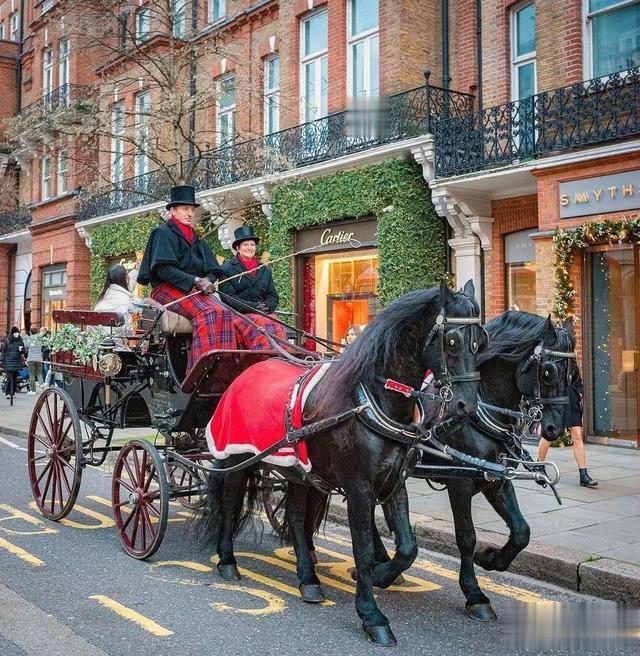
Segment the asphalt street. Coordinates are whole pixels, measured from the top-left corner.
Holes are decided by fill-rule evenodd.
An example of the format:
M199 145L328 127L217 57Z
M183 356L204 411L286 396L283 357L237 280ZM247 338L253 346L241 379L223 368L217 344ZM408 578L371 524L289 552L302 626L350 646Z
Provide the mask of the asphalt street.
M0 656L124 656L184 654L190 656L316 654L342 656L381 653L367 642L354 608L354 586L347 571L353 564L348 533L344 528L330 524L318 538L319 572L329 600L320 606L307 606L299 599L293 553L262 524L238 541L236 549L244 580L227 584L217 576L210 552L201 548L190 525L192 514L177 503L171 505L169 525L161 549L148 561L137 561L125 554L119 543L111 513L109 467L85 470L78 502L69 517L56 524L43 518L35 508L28 483L25 440L0 436ZM617 606L511 574L481 572L481 583L499 617L498 623L484 624L468 619L464 612L464 598L457 584L458 561L422 549L404 584L377 593L378 602L390 621L403 654L478 655L519 653L531 625L513 619L524 611L551 625L568 608L596 608L598 616L616 617ZM621 623L613 637L585 642L580 653L638 653L638 633L627 633L627 643L621 645ZM534 639L527 653L545 653ZM554 654L576 653L576 645Z

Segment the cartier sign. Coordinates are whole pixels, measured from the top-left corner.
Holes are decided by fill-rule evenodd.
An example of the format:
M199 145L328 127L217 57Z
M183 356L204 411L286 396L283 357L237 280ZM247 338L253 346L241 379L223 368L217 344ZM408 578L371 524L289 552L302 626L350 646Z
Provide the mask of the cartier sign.
M376 242L376 219L372 218L354 222L342 222L311 229L299 231L297 237L296 250L306 250L316 247L318 252L336 250L341 250L357 248L361 246L374 246Z
M560 218L564 219L582 216L640 208L640 171L633 171L561 183L559 187L559 198Z

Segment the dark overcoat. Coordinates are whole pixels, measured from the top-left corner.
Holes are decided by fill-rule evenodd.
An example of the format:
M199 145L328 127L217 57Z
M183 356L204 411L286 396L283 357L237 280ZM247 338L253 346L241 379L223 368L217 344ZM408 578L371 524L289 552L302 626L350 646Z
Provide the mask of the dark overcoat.
M137 280L139 284L146 285L150 284L154 288L165 282L187 293L192 289L195 277L207 278L212 282L219 279L223 276L223 272L208 244L196 235L191 245L171 219L153 230L147 243Z
M23 360L26 356L26 349L21 336L16 339L9 337L5 343L3 351L2 366L7 371L14 372L19 371L24 367Z
M242 301L243 305L234 303L223 296L222 300L243 313L249 313L261 302L269 307L269 313L273 313L277 308L279 297L274 284L271 270L266 266L257 270L255 276L250 274L236 256L225 262L222 266L225 276L229 277L244 273L241 277L220 283L220 291Z

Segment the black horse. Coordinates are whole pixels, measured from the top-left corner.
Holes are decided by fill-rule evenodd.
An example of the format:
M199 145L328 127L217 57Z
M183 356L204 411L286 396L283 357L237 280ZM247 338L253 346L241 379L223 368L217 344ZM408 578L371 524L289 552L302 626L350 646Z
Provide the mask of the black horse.
M561 328L554 326L550 319L527 313L508 311L485 325L489 338L489 346L479 354L478 361L481 377L480 392L482 401L513 411L539 406L541 427L547 437L556 438L563 432L568 388L577 371L574 362L573 325L569 322ZM483 621L494 621L496 616L486 595L481 591L474 570L474 562L487 570L506 571L516 556L529 544L530 530L519 508L513 483L507 479L491 481L469 478L437 478L446 484L454 518L456 539L461 556L459 584L466 597L466 611L472 618ZM479 411L463 423L458 431L441 440L453 447L489 461L498 462L500 453L518 459L527 458L517 437L520 427L516 413L506 414L480 407ZM503 548L488 547L475 552L476 538L471 506L472 497L481 492L510 528L510 536ZM424 457L421 465L443 465L437 458Z
M303 601L314 603L324 600L310 547L310 538L325 507L328 489L341 489L346 498L357 573L356 608L369 639L376 644L390 645L396 642L388 621L378 607L373 595L373 585L386 587L413 562L417 554L416 540L410 525L406 491L402 482L410 466L411 450L402 432L411 426L415 400L387 389L383 381L392 379L419 390L427 368L437 373L446 414L461 417L476 411L478 394L476 354L484 345L484 333L478 324L479 311L472 282L468 282L462 293L452 293L445 287L409 293L391 304L372 320L359 338L330 369L310 394L305 410L305 422L320 422L368 404L401 438L385 437L355 416L307 439L307 450L313 466L311 484L295 476L291 470L278 469L290 482L286 502L285 519L297 558L297 571ZM225 579L240 579L233 548L233 537L241 528L256 497L254 467L249 471L210 475L208 495L201 526L219 554L218 572ZM384 547L378 537L375 542L373 519L376 501L387 499L398 549L392 559L376 563L376 557ZM255 403L268 403L268 388L266 384ZM234 466L244 458L232 457L224 461L226 468Z

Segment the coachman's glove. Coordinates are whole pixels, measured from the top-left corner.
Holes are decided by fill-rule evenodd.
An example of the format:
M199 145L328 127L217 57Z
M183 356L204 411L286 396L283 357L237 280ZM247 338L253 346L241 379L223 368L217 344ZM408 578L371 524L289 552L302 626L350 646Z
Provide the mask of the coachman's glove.
M195 288L202 292L206 294L213 294L216 290L216 286L210 281L206 278L202 278L195 283Z

